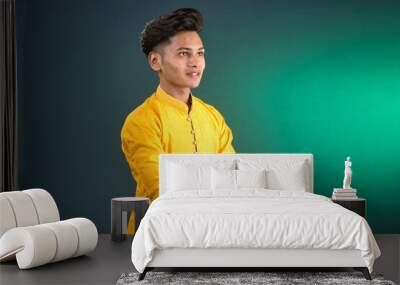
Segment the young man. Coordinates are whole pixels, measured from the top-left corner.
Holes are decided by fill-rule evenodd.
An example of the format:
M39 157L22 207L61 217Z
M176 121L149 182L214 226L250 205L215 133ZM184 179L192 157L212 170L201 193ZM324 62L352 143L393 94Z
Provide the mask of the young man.
M212 106L193 96L191 89L199 86L205 66L204 47L199 34L202 28L202 15L195 9L186 8L176 10L169 14L158 17L147 23L141 35L141 46L150 66L159 76L160 82L155 92L141 105L127 116L121 132L122 149L129 164L133 176L137 183L136 196L148 197L152 201L159 196L159 177L158 170L159 154L164 153L235 153L232 143L232 133L221 114ZM132 233L133 218L129 223L128 232Z

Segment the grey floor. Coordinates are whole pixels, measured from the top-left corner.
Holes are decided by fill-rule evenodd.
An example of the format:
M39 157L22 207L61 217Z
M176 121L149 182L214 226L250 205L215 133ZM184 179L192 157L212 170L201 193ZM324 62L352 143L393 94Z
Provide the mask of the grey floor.
M391 280L397 284L400 284L400 235L399 234L395 235L374 235L381 251L381 256L376 261L374 267L374 272L380 273L384 275L385 279Z
M27 270L19 270L17 266L16 262L0 263L0 285L17 284L115 284L121 274L125 272L132 272L134 268L130 260L130 247L131 243L129 240L120 243L116 243L111 241L110 235L100 234L99 241L96 250L86 256L83 256Z
M115 243L110 240L110 236L103 234L99 236L99 242L95 251L88 255L28 270L19 270L17 266L16 262L0 263L0 285L13 284L115 284L121 274L125 272L135 271L130 260L130 250L131 240L119 243ZM376 235L376 239L382 252L382 256L375 262L374 272L383 274L385 278L393 281L398 284L400 280L400 235Z

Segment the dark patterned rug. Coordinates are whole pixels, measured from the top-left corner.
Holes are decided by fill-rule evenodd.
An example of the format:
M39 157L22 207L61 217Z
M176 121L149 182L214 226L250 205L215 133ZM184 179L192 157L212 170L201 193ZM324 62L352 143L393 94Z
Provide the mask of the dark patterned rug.
M139 273L132 273L122 274L116 284L118 285L155 284L159 285L170 284L174 285L195 284L211 284L216 285L221 284L226 285L241 284L262 284L275 285L280 284L284 285L299 284L327 284L331 285L364 284L395 285L394 281L384 280L382 275L371 274L372 281L366 280L361 272L156 272L152 271L147 273L144 280L138 281Z

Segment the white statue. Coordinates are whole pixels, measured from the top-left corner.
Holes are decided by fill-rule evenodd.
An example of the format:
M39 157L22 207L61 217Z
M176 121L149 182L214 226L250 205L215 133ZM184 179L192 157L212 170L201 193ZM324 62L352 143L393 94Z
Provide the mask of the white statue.
M348 156L345 162L344 180L343 181L343 189L352 189L351 187L352 171L352 167L351 169L352 164L350 156L349 158Z

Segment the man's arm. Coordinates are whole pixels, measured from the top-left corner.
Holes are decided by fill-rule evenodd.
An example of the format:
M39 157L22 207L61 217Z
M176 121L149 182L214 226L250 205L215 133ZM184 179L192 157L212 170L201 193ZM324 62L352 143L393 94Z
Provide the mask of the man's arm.
M145 117L137 120L128 117L122 129L121 134L122 149L129 164L132 174L138 185L136 196L148 197L152 201L159 196L159 154L163 152L161 140L161 131L159 125L150 119Z
M219 131L219 146L218 153L235 153L235 151L232 145L233 137L232 131L226 123L221 113L214 107L210 105L212 112L216 118Z
M232 145L233 135L231 130L228 126L223 118L222 119L220 137L220 146L219 153L235 153L235 151Z

